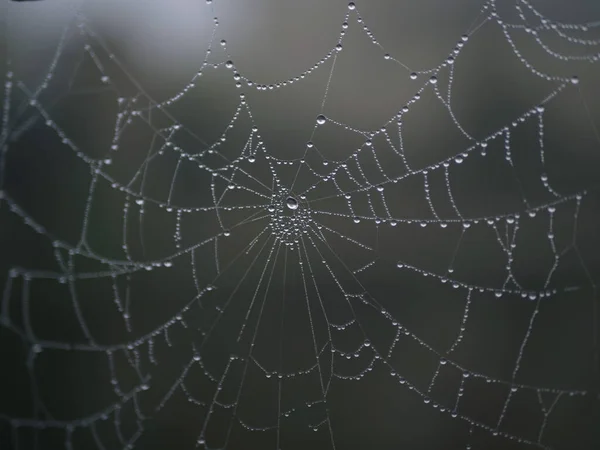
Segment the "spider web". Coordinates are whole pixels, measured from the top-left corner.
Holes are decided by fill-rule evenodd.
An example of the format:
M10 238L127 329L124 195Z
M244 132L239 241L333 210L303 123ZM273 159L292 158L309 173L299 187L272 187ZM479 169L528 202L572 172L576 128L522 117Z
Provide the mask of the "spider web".
M549 18L527 0L502 5L487 1L438 65L416 70L378 41L377 32L354 3L337 7L341 28L329 51L308 69L284 81L266 82L250 77L236 63L221 29L218 3L202 6L213 27L202 61L186 84L165 96L164 89L145 88L81 9L73 9L43 74L30 75L14 47L7 51L0 142L0 217L5 274L1 307L2 365L1 448L131 449L136 448L388 448L595 448L599 441L598 254L597 162L600 139L583 88L598 58L600 22L568 23ZM394 83L405 86L405 98L385 120L364 128L329 107L344 59L357 35L367 38L375 57L396 69ZM498 33L493 49L507 48L515 64L501 62L509 79L511 69L526 71L532 81L527 86L539 99L527 105L507 106L500 92L490 103L500 111L491 112L474 128L456 105L462 58L488 29ZM302 87L316 78L323 81L310 129L283 129L291 136L306 136L300 143L269 138L262 99Z

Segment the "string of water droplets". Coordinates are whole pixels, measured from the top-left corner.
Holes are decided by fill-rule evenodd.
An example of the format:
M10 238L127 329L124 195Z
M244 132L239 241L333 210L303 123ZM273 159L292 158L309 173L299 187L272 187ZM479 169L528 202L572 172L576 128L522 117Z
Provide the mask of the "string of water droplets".
M583 56L558 53L542 40L545 31L571 43L597 50L600 40L572 37L570 31L585 33L600 27L600 22L577 25L548 20L526 0L514 3L522 23L506 23L497 12L495 0L488 0L480 11L483 18L458 39L450 54L436 67L415 71L385 50L351 1L346 8L339 37L333 48L310 68L288 80L267 84L246 77L229 56L226 39L218 45L229 57L222 62L210 62L219 22L215 16L212 36L200 68L178 93L165 100L155 101L129 74L124 65L81 14L75 20L84 51L97 68L100 81L116 94L118 109L110 147L102 158L92 158L54 121L50 109L38 100L52 84L72 26L65 29L42 83L31 89L10 70L6 74L0 146L0 207L6 207L29 228L50 243L60 272L13 266L3 287L1 326L19 338L28 349L27 365L35 407L31 418L0 415L11 427L14 448L19 448L19 430L63 430L65 448L73 448L73 433L90 432L98 449L106 448L97 425L110 420L114 424L120 448L132 449L177 392L182 393L191 404L206 411L194 445L199 448L217 448L208 437L211 419L219 409L233 411L221 449L228 447L234 423L249 432L275 432L277 449L282 448L282 422L309 409L318 410L321 418L303 424L316 431L323 430L332 449L336 449L336 430L332 422L328 395L335 380L360 381L377 367L383 367L399 385L421 397L426 405L469 426L469 436L477 429L497 438L546 449L544 434L550 414L563 398L598 396L590 391L528 385L516 381L520 365L542 303L553 296L576 291L583 286L552 287L552 276L566 252L575 250L595 294L598 290L579 252L576 231L582 201L591 191L559 193L546 173L540 175L540 182L554 200L534 206L523 196L524 210L474 218L462 213L452 193L452 169L469 158L486 157L490 145L501 141L507 163L512 166L511 130L530 122L537 124L540 160L544 164L544 114L547 103L578 88L579 78L548 75L535 68L520 52L510 33L524 29L547 54L564 62L574 59L594 63L600 58L598 52ZM331 68L320 110L303 156L290 160L277 159L268 150L245 94L241 92L238 105L219 139L209 144L183 125L168 109L193 90L204 72L224 67L231 72L236 89L277 90L307 78L331 61ZM36 123L19 124L21 109L12 104L15 91L27 97L29 106L70 152L89 166L91 177L80 239L75 243L62 241L27 212L3 186L11 144ZM554 89L539 103L488 136L477 140L465 130L451 108L453 66L475 32L486 24L499 27L520 62L541 79L555 83ZM344 51L345 30L355 21L386 59L406 69L408 82L419 84L413 97L377 130L358 130L323 113L337 55ZM466 301L455 339L446 349L435 348L386 310L365 287L359 276L379 264L394 265L398 271L410 271L462 292ZM450 358L463 339L469 323L469 311L474 301L492 301L511 295L532 302L530 319L510 379L501 379L465 366ZM100 410L73 420L55 420L37 394L36 361L43 353L64 351L95 353L105 359L115 400ZM293 371L283 371L281 347L277 370L253 354L267 295L277 269L287 266L294 257L310 323L312 342L305 343L314 354L314 363ZM461 235L446 273L435 273L404 261L386 261L373 245L326 224L327 217L351 224L397 227L405 223L418 229L437 225L442 233L460 227ZM406 156L402 136L403 119L430 89L470 144L458 154L421 169L412 168ZM163 272L189 265L196 292L176 314L151 331L136 337L131 321L128 287L124 296L120 283L129 286L135 276L148 271ZM79 343L40 339L30 321L30 287L41 279L67 285L71 304L85 339ZM454 261L464 236L476 227L491 227L506 258L506 279L501 287L465 282L454 276ZM512 271L513 253L521 224L539 214L547 218L547 239L555 259L543 286L535 289L521 287ZM104 344L95 338L82 311L75 284L83 280L105 280L111 287L114 304L132 338L117 344ZM89 214L101 182L122 195L122 259L110 258L87 242ZM227 311L234 307L234 295L249 273L262 265L236 339L241 351L231 354L220 373L214 373L205 365L210 339ZM155 260L138 260L130 249L130 217L137 214L142 219L152 207L174 217L173 252ZM153 386L161 364L154 351L157 342L174 347L170 334L181 327L195 337L186 344L189 359L153 408L142 409L140 402ZM276 421L256 426L256 418L238 415L247 373L252 367L276 382L279 396ZM117 154L128 151L120 145L124 131L133 124L142 124L160 144L155 152L153 146L133 177L125 182L110 172ZM461 399L475 379L509 389L496 424L484 423L461 411ZM538 398L543 421L534 440L503 430L502 424L514 393L528 390ZM426 389L404 377L391 358L401 339L411 339L439 361ZM413 177L423 181L423 194L432 216L410 219L399 213L385 195L399 182ZM325 160L313 139L318 127L339 127L364 138L364 143L342 161ZM176 205L172 200L175 183L184 165L193 166L207 182L212 204L192 207ZM238 259L248 266L230 296L214 307L216 312L210 323L200 325L189 320L217 290ZM317 399L285 410L280 403L284 382L317 373L319 382ZM162 199L144 193L148 167L170 154L179 157L169 190ZM360 303L376 310L394 330L394 338L384 346L374 345L352 303ZM453 368L462 374L453 404L436 401L433 390L443 368ZM243 115L253 124L244 147L232 160L219 151ZM337 324L326 314L322 273L345 301L349 318ZM552 224L557 210L573 207L573 240L561 250L556 245ZM188 244L183 223L193 217L215 217L220 231ZM441 216L430 191L430 177L441 172L455 217ZM220 255L220 246L243 234L246 225L262 223L261 232L248 236L234 258L224 264ZM102 54L134 83L139 94L126 98L107 73ZM349 257L336 251L331 238L340 239L365 257L362 266L351 268L345 264ZM136 375L136 383L124 390L115 366L115 355L123 356ZM213 261L201 260L203 266L214 265L216 276L206 285L199 278L197 252L213 251ZM198 366L213 389L202 392L202 400L192 394L190 373ZM335 344L342 334L357 329L364 340L351 352ZM384 151L392 154L405 173L390 177L380 159ZM319 343L311 303L319 304L326 326L326 339ZM366 354L366 361L360 370L348 373L338 368L340 361L357 359ZM367 152L374 160L378 175L375 180L364 171L359 157ZM121 410L128 406L134 407L135 428L122 430ZM225 403L218 395L229 388L231 375L239 366L242 376L233 386L233 398ZM101 264L103 271L78 271L75 260L81 258ZM13 297L20 283L21 325L11 317ZM320 206L330 199L340 199L348 211L338 212ZM150 113L160 110L169 120L170 126L156 127ZM449 70L447 96L442 95L438 82L441 71ZM301 191L295 189L297 179L307 176L317 180ZM292 166L297 171L291 180L278 174L279 166ZM264 182L254 168L263 164L269 169L270 183ZM176 144L182 134L199 144L193 149ZM308 161L315 154L328 169L325 175ZM232 195L242 190L250 200L241 205ZM230 212L247 213L245 218L232 223ZM539 24L529 25L525 13L538 17ZM216 167L205 162L210 156L220 161ZM381 135L389 148L374 144ZM353 188L341 188L344 176ZM398 140L390 134L389 127L396 127ZM366 201L367 209L359 207L361 195ZM330 184L336 193L322 188ZM217 7L207 0L211 12ZM480 297L490 293L493 300Z

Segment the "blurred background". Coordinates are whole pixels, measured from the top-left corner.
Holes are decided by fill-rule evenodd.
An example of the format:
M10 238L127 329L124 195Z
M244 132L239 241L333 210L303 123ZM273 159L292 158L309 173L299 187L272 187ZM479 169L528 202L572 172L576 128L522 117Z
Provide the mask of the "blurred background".
M2 120L0 127L0 293L0 449L224 448L323 449L386 448L433 449L594 449L600 447L600 377L598 337L600 265L598 170L600 166L599 100L600 3L593 1L357 1L353 9L345 1L113 0L14 2L0 0L0 61ZM297 211L286 207L288 196L299 202Z

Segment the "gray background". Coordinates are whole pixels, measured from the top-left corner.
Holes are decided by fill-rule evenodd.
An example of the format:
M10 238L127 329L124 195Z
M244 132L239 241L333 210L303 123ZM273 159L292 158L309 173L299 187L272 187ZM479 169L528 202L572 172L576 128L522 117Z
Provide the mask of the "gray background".
M116 97L140 94L138 104L165 99L181 91L202 63L213 29L213 16L220 18L209 63L232 60L240 74L265 85L300 75L335 47L346 10L346 1L214 1L213 8L200 1L109 1L86 2L83 15L105 43L85 40L72 25L53 79L38 101L86 155L102 159L109 150L116 112ZM294 160L304 155L307 140L314 141L324 159L342 161L364 142L364 138L331 122L312 132L318 113L357 130L376 130L406 104L430 75L411 80L409 73L437 67L464 33L482 24L481 1L357 1L357 10L384 49L371 43L353 13L332 73L330 59L305 79L278 90L237 89L230 69L209 67L182 100L167 109L185 128L175 142L193 154L220 137L244 92L269 156ZM257 285L265 302L253 354L268 370L296 371L315 363L307 302L313 315L315 333L322 341L326 327L315 290L306 299L297 252L267 259L264 251L238 289L234 290L259 248L212 282L218 288L184 315L189 328L173 327L170 348L160 336L155 339L156 366L149 363L143 345L141 367L153 377L149 389L139 396L141 410L149 416L135 448L193 448L207 411L188 402L180 389L158 413L155 408L200 344L205 368L220 376L230 354L247 355L251 334L235 341ZM366 265L373 256L331 235L319 249L348 293L361 293L373 307L350 300L372 347L385 354L396 332L378 311L382 309L441 354L453 344L462 317L466 292L395 266L397 259L432 273L446 274L462 227L401 223L397 227L322 215L318 211L347 213L341 200L313 200L336 192L320 186L301 208L311 208L319 222L376 249L377 264L353 278L348 271ZM578 86L569 86L547 105L544 117L546 168L540 166L535 120L513 129L511 150L529 203L541 206L553 200L538 182L544 171L555 189L565 195L587 189L576 227L581 257L596 284L600 272L597 189L600 141L595 128L600 121L597 63L560 61L547 56L526 33L515 32L515 42L534 67L552 75L582 79ZM515 382L591 393L562 399L550 417L542 443L555 448L595 449L600 445L597 343L598 298L575 252L566 253L549 287L583 286L580 290L544 298ZM470 436L468 423L438 412L390 376L389 366L379 363L360 381L334 380L327 402L336 448L532 448L480 430ZM25 212L57 238L76 245L80 235L90 177L89 167L63 146L19 89L14 90L3 188ZM496 24L489 21L474 32L455 62L452 107L463 127L480 140L540 102L556 85L535 76L517 60ZM196 294L188 255L174 259L174 268L139 272L117 282L122 293L129 286L133 332L128 334L114 305L110 278L76 282L80 306L97 343L123 343L144 335L169 319ZM448 359L493 379L510 379L535 303L513 296L474 293L464 339ZM10 70L32 91L40 84L65 26L73 19L74 2L56 1L16 4L3 1L0 11L3 29L2 74ZM89 415L114 401L105 353L44 350L36 359L35 374L42 398L54 417L67 420ZM464 217L523 213L523 201L497 142L483 159L477 152L450 170L453 195ZM30 347L6 327L0 327L3 368L0 372L1 443L11 449L18 433L21 448L63 448L64 428L36 431L12 426L6 419L32 417L32 386L25 363ZM415 169L461 152L468 145L428 86L404 118L405 155ZM297 410L280 424L280 448L332 448L325 425L315 432L307 426L323 420L323 405L305 406L320 397L317 375L282 380L282 406ZM37 338L66 342L84 342L67 287L54 280L32 280L29 311ZM34 233L2 202L0 206L0 260L3 285L10 268L58 271L50 240ZM464 233L451 276L467 284L502 287L506 261L490 228L480 223ZM548 215L542 211L533 219L524 218L516 242L514 272L525 289L540 290L554 260L547 241ZM87 237L90 247L107 258L122 259L123 195L102 181L94 194ZM160 260L173 253L174 216L148 203L142 222L133 203L127 238L134 260ZM253 426L271 426L277 421L278 383L250 363L237 416ZM459 413L491 426L495 424L507 394L506 386L475 378L467 381ZM145 159L152 136L149 127L136 121L124 134L107 173L126 185ZM390 362L413 386L426 391L439 359L410 338L400 338ZM542 418L533 391L524 389L513 397L501 430L535 442ZM430 219L421 177L386 188L386 197L395 217L411 220ZM209 176L184 162L176 180L172 204L190 207L211 205ZM306 240L312 269L330 321L342 323L350 317L347 304L315 249ZM235 227L248 214L234 211L223 215L233 234L219 244L222 268L268 225L269 218ZM576 23L600 19L600 3L583 1L533 3L550 19ZM178 156L168 154L148 170L144 196L162 202L167 198ZM221 232L213 213L186 214L183 224L183 248ZM461 373L448 365L441 370L430 396L434 402L453 407ZM226 448L277 448L275 431L250 433L235 424ZM553 229L560 250L573 236L573 201L558 205ZM253 125L243 113L222 150L229 158L238 155ZM196 272L202 287L217 277L213 247L196 251ZM440 172L430 176L432 196L440 217L455 219ZM216 388L197 367L187 375L186 385L199 399L211 402ZM222 446L231 418L219 412L211 419L206 438L210 447ZM389 174L402 174L402 167L378 136L374 147ZM111 417L96 428L106 448L120 448ZM21 278L13 282L11 321L23 323ZM350 330L335 336L336 348L351 351L362 343L361 334ZM108 87L81 48L89 41L112 80ZM274 177L262 157L246 169L270 188ZM369 352L352 361L336 360L337 372L350 375L365 367ZM120 351L116 363L123 390L137 382ZM197 329L206 329L232 293L230 308L208 341ZM254 196L236 192L225 196L225 206L264 204ZM95 448L88 428L74 431L73 448ZM224 385L223 402L238 392L241 363ZM107 270L105 265L75 255L76 272ZM512 2L498 2L498 13L506 22L519 22ZM136 430L131 404L123 408L123 433L128 437ZM259 281L264 265L274 274L266 296ZM548 38L561 54L579 54L576 47ZM329 169L314 152L306 160L323 174ZM296 170L278 167L278 175L287 187ZM372 181L378 176L372 159L360 163ZM172 120L157 112L152 119L156 127L172 125ZM309 187L317 178L302 171L296 184ZM248 319L249 330L259 323L256 306ZM438 85L445 91L448 70L441 69ZM328 95L321 112L324 92L331 73ZM363 204L360 215L373 216ZM117 56L111 61L104 45Z

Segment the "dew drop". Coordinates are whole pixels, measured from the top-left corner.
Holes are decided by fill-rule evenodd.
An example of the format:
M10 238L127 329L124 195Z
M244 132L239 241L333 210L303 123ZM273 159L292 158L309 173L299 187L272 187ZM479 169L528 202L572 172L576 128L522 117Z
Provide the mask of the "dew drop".
M325 124L326 120L326 117L324 115L320 115L318 116L317 117L317 124L320 125L321 125Z
M299 208L298 207L299 205L297 200L293 197L288 197L286 201L286 203L287 207L291 210L295 210Z
M355 10L356 7L354 2L350 2L349 4L348 2L348 9L351 10Z

